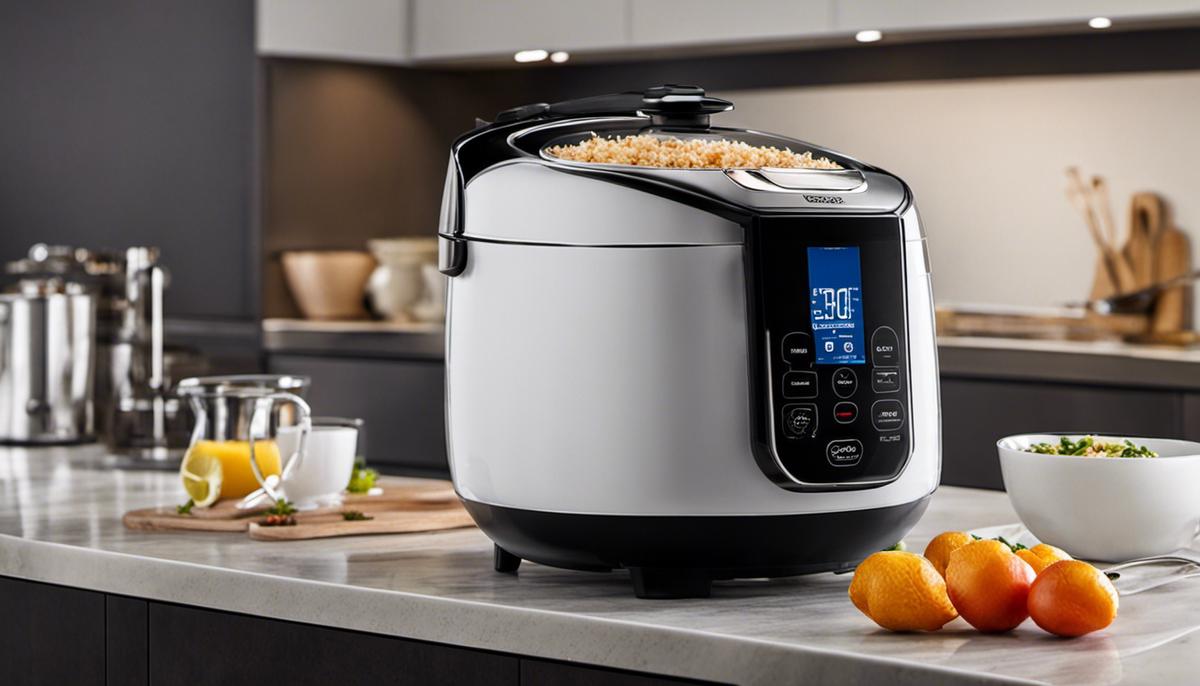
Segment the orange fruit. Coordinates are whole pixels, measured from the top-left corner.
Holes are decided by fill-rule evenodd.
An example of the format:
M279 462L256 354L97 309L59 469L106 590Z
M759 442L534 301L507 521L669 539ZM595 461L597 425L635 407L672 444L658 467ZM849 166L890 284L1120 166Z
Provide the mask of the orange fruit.
M859 610L883 628L895 631L934 631L955 618L957 614L947 594L945 581L928 560L914 553L899 551L876 552L858 565L849 588L850 599Z
M951 553L975 540L970 534L959 531L948 531L940 534L930 541L924 552L924 556L932 563L939 573L944 577Z
M1033 583L1028 596L1028 609L1030 615L1038 626L1051 633L1066 637L1079 636L1108 627L1116 617L1118 608L1118 593L1105 574L1086 562L1068 559L1056 562L1046 568Z
M1058 561L1073 559L1069 554L1059 548L1042 543L1029 548L1016 551L1016 555L1027 562L1034 570L1037 575L1047 568Z
M945 577L949 597L959 614L976 629L985 632L1001 632L1013 629L1028 617L1027 599L1030 587L1036 576L1029 564L1014 554L1009 546L995 540L978 540L959 548L951 554Z

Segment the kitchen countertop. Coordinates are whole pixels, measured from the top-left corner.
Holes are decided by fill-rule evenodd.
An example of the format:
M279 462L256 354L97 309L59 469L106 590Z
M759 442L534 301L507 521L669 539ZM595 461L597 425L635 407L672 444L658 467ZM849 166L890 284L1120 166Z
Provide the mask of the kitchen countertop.
M239 534L135 532L124 529L119 518L126 509L179 503L183 497L175 475L160 472L102 471L100 448L0 448L0 575L222 610L503 652L745 685L808 682L905 683L1183 683L1199 673L1200 583L1184 582L1124 599L1116 625L1103 632L1071 641L1052 638L1028 622L1011 634L983 636L958 619L938 633L896 635L878 629L845 598L850 576L827 574L771 581L718 582L710 599L655 601L634 599L627 575L562 571L527 563L516 578L491 571L492 546L478 530L281 543L254 542ZM978 528L1017 521L1003 493L943 487L907 542L916 551L940 530Z
M938 336L940 372L944 375L987 378L1023 379L1092 385L1146 387L1169 389L1200 390L1200 348L1157 346L1108 341L1043 340L987 337Z
M441 324L419 323L398 323L375 321L318 321L298 319L277 319L269 318L262 321L262 346L268 353L415 360L441 361L444 357L444 329Z

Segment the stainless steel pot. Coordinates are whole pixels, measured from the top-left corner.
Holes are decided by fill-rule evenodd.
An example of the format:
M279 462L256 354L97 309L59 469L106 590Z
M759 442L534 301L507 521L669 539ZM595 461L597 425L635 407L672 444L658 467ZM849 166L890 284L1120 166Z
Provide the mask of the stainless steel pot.
M92 395L94 356L95 307L93 299L79 285L55 279L32 279L19 282L15 292L0 294L0 442L42 444L86 442L93 439L94 413Z

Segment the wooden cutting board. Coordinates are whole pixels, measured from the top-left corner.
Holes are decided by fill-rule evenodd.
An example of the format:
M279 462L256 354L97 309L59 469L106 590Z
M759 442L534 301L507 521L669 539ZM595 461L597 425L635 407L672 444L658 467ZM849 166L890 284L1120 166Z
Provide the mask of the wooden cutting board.
M475 525L467 511L459 505L453 508L425 511L379 511L367 514L373 519L346 522L340 513L298 516L296 524L287 526L264 526L256 520L249 524L249 535L252 539L266 541L288 541L335 537L376 534L416 533L461 528Z
M462 510L450 482L439 480L382 478L378 481L380 492L373 494L346 494L342 505L311 510L297 513L297 522L331 515L342 522L341 512L354 510L372 515L387 512L392 515L403 514L417 516L435 512ZM127 512L121 519L128 529L147 531L185 531L240 532L249 530L266 508L238 509L236 500L220 501L209 508L193 508L190 515L179 515L173 507L146 508ZM399 527L422 526L399 523L402 518L388 517ZM396 533L428 529L402 529Z

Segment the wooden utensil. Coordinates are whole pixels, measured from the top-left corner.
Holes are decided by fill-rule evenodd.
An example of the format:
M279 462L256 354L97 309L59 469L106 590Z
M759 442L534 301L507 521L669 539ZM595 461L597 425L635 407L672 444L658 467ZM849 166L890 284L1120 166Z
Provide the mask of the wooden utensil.
M1134 277L1128 263L1124 258L1105 238L1100 229L1100 222L1089 187L1085 185L1077 167L1068 167L1067 174L1069 183L1067 192L1068 198L1076 209L1083 217L1095 244L1101 255L1102 265L1115 292L1119 293L1136 289ZM1096 283L1093 288L1092 298L1105 297L1111 293L1102 293L1104 284Z
M1191 273L1191 251L1189 238L1177 228L1167 225L1159 231L1154 245L1153 274L1155 283L1166 283ZM1151 320L1151 335L1170 335L1191 328L1192 296L1194 289L1192 283L1188 282L1164 290L1156 299Z
M1120 243L1111 205L1111 200L1108 185L1103 176L1093 175L1092 180L1092 196L1099 209L1100 220L1103 225L1109 246L1114 250L1119 250Z
M460 505L453 508L419 512L415 511L401 512L387 511L373 512L370 520L347 521L339 514L326 514L311 516L297 517L297 524L288 526L264 526L256 521L250 524L248 531L251 539L266 541L289 541L348 536L375 534L416 533L460 528L473 526L474 522L464 508Z
M126 512L121 519L125 527L132 530L145 531L192 531L215 532L245 532L253 519L249 517L220 519L194 517L177 514L173 508L147 508Z
M1130 230L1128 239L1122 251L1125 258L1132 268L1137 289L1148 287L1155 282L1155 269L1154 265L1155 243L1164 226L1165 211L1162 201L1156 194L1143 192L1135 194L1131 201L1129 215Z
M443 480L381 478L377 481L381 488L379 494L346 494L341 505L314 509L297 513L297 520L332 515L340 518L343 511L354 510L366 513L386 512L421 513L461 508L451 483ZM180 515L174 507L145 508L127 512L122 519L125 526L133 530L235 532L248 530L252 522L256 522L267 508L241 509L237 507L238 500L220 501L209 508L193 508L188 515Z

